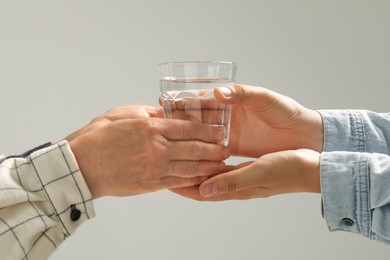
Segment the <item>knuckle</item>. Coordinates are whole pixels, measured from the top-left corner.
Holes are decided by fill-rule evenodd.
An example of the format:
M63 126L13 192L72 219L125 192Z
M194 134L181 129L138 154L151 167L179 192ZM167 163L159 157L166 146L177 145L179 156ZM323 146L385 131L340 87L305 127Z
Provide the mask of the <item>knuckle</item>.
M171 184L172 186L181 187L186 186L190 184L191 184L190 181L185 178L181 178L177 177L175 178L174 178Z
M103 113L103 116L106 116L112 114L115 110L115 108L111 108L107 110Z
M88 124L91 125L92 125L99 122L105 120L103 119L107 119L103 116L98 116L96 117L91 120L90 120Z
M193 147L193 154L195 159L197 159L201 158L202 154L204 153L205 149L204 145L200 142L194 142Z
M155 132L157 130L158 126L157 122L155 120L141 119L140 118L141 124L145 129L146 129L150 131Z
M190 162L186 164L185 168L185 172L187 176L191 176L195 175L198 171L199 168L197 163L193 162Z
M112 108L104 112L103 116L108 119L111 119L116 114L117 110L116 108Z
M157 135L162 135L163 130L163 126L159 120L153 120L149 118L144 118L146 119L138 119L139 121L139 130L144 133L151 137L153 137Z
M164 176L161 180L161 182L165 189L166 188L174 188L178 187L191 186L191 180L187 178L177 177L168 176Z
M131 122L132 126L136 129L135 130L141 133L144 131L147 131L151 128L151 124L150 120L142 119L137 119Z
M233 176L227 176L226 181L225 179L225 184L226 188L229 193L237 191L238 187L237 181L235 177Z
M184 121L183 124L182 131L183 137L185 137L187 139L196 139L197 135L198 135L198 131L197 127L194 127L190 122Z
M247 86L245 85L239 84L235 84L234 86L235 90L238 95L239 96L243 96L247 91Z

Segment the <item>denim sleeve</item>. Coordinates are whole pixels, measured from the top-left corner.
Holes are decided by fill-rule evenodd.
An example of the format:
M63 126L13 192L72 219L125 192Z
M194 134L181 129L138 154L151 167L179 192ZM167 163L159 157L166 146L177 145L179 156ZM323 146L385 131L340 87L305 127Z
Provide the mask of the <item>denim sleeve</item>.
M323 119L324 129L324 152L335 151L350 151L374 153L390 154L390 113L377 113L365 110L318 110Z
M319 111L323 118L324 128L324 151L321 156L320 168L324 216L330 231L340 230L354 232L376 240L390 243L390 187L390 113L376 113L364 110L323 110Z
M324 152L321 156L321 182L324 216L330 231L342 230L360 234L371 239L378 240L390 244L390 156L384 154L372 153L346 152L337 151L339 152Z

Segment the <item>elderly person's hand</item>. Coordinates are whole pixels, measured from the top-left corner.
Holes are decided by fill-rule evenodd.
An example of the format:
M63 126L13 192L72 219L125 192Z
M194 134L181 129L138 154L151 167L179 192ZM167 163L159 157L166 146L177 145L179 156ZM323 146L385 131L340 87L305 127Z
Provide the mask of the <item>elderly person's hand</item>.
M197 185L207 179L208 175L213 175L221 171L225 165L223 161L230 155L229 150L218 144L223 138L223 129L219 126L186 121L154 118L157 112L156 108L145 106L126 106L111 110L93 120L88 124L66 138L69 142L78 163L81 171L94 198L105 196L122 196L135 195L167 188L173 188Z

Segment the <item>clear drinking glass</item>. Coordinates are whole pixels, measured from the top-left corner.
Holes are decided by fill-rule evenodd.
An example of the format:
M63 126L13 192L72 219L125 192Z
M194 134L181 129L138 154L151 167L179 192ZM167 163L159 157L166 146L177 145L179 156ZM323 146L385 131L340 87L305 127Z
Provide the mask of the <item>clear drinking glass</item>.
M222 104L215 99L213 89L217 87L233 85L235 81L236 67L236 63L232 62L196 61L185 61L183 62L172 62L162 63L158 65L160 85L160 95L164 112L164 116L168 118L189 120L199 122L220 125L224 127L224 136L223 145L227 146L229 140L230 126L231 106Z

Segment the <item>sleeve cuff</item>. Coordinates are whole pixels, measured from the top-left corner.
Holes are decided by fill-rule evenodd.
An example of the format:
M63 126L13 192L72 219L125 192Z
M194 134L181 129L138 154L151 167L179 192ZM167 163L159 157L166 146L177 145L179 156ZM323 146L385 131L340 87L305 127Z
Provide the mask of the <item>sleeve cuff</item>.
M323 119L324 131L324 146L323 150L326 152L335 151L348 151L361 152L365 151L364 121L361 115L358 111L350 110L317 110L321 115Z
M64 232L67 236L71 235L80 224L89 219L95 216L95 213L91 194L77 164L73 154L67 141L62 141L54 145L34 152L30 156L32 165L42 187L51 205L63 228Z
M369 169L368 154L364 153L340 152L324 152L321 156L321 160L320 164L321 170L321 185L324 216L330 231L342 230L360 234L368 237L370 236L371 216L369 177Z

